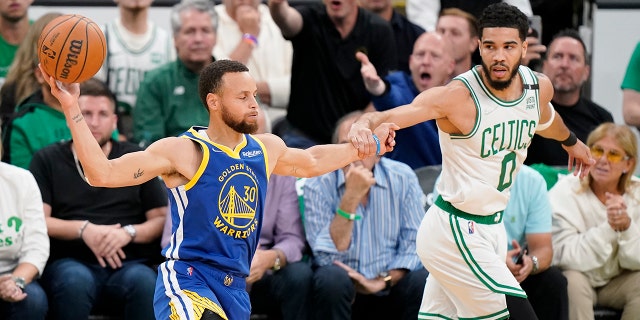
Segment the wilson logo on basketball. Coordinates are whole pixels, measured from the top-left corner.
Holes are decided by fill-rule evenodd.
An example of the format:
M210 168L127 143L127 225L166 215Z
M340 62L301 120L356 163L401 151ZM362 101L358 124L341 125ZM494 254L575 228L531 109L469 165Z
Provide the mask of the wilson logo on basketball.
M65 63L60 75L60 77L67 80L70 72L70 68L78 64L78 57L82 51L83 44L83 40L72 40L70 43L69 52L66 57Z

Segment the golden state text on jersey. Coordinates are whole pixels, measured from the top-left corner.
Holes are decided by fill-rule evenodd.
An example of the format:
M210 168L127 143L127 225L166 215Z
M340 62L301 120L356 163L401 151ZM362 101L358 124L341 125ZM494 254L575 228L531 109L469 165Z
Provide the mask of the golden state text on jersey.
M172 224L172 235L170 244L163 250L163 255L169 259L192 260L202 261L232 274L240 276L247 276L252 258L258 243L263 213L264 201L268 179L267 174L268 160L263 143L251 135L244 135L243 141L233 149L215 143L209 140L202 127L193 127L181 136L190 139L200 146L203 152L203 160L197 172L190 182L182 186L169 189L169 194Z

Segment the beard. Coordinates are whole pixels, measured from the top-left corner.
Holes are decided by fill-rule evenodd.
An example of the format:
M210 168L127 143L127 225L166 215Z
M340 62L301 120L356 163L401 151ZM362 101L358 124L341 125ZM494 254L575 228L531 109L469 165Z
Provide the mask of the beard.
M225 124L234 130L240 133L245 134L252 134L256 132L258 128L258 122L252 124L245 121L239 120L235 120L229 112L228 112L226 107L222 107L222 118Z
M489 86L494 89L500 91L504 90L510 86L515 76L517 75L519 67L521 63L521 57L516 64L511 68L511 72L507 80L493 80L491 77L491 73L490 69L483 60L481 63L486 76L485 78ZM497 65L506 66L498 63L493 65Z

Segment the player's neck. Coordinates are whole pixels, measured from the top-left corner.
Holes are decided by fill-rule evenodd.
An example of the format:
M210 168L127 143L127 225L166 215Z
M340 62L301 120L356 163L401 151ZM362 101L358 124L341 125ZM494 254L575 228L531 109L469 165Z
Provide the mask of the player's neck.
M130 10L120 9L120 21L123 27L133 34L143 34L147 32L148 26L148 9L134 10Z
M204 132L211 141L225 146L233 150L244 140L244 135L230 128L224 123L218 124L210 124L206 131Z
M11 22L0 18L0 36L8 43L16 45L21 43L29 29L29 21L27 15L24 18L17 22Z

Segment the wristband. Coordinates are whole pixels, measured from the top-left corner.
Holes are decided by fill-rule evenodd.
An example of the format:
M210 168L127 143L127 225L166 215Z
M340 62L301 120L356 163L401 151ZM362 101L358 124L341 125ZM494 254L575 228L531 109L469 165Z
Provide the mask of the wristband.
M342 216L342 217L352 221L355 220L359 220L363 217L362 216L355 213L349 213L344 211L339 208L337 208L336 211L338 214L338 215Z
M243 41L244 41L253 45L256 46L258 45L258 41L257 38L253 35L248 33L244 33L242 37Z
M86 228L89 223L89 220L85 220L81 227L79 228L78 232L78 236L81 240L82 238L83 232L85 228Z
M376 155L379 155L380 153L380 141L378 137L374 134L372 136L376 144Z
M570 147L576 144L578 139L577 138L574 132L570 131L570 134L568 138L560 142L561 144L565 146Z

